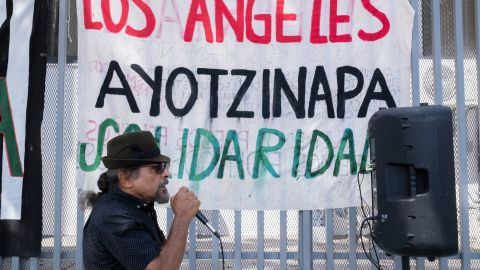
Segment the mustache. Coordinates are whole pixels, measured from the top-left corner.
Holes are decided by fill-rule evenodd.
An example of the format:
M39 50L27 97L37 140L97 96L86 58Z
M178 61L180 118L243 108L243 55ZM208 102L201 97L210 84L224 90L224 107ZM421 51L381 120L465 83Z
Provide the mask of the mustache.
M170 181L166 178L164 182L159 185L159 189L162 188L166 188L166 186L169 182Z

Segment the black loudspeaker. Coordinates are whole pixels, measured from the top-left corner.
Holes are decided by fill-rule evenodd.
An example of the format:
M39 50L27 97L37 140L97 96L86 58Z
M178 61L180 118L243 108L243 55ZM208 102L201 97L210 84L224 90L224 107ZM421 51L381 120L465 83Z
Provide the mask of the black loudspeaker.
M370 118L368 125L368 134L370 142L370 154L373 167L372 176L372 208L374 212L373 231L373 236L378 246L388 254L407 256L438 257L452 255L458 253L458 239L453 145L452 114L450 108L442 106L422 106L416 107L381 109Z

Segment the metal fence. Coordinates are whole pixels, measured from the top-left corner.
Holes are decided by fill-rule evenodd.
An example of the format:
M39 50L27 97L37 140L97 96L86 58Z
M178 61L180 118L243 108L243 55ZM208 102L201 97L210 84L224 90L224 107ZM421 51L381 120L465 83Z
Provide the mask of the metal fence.
M424 258L411 258L411 269L480 269L479 118L478 102L479 98L480 16L480 3L475 0L410 0L416 12L413 35L411 88L412 106L425 102L450 106L454 112L454 124L455 162L458 206L460 251L458 255L431 261ZM41 256L37 258L0 258L0 269L83 269L81 244L83 223L89 214L77 206L78 191L75 178L77 145L76 135L77 92L76 43L76 13L74 0L48 0L51 7L50 18L51 22L49 48L50 59L47 74L44 121L42 130L43 168L43 235ZM350 208L316 211L211 211L206 213L220 230L224 245L226 267L232 269L374 269L360 245L362 241L371 248L370 237L359 235L362 217L361 208ZM187 249L181 269L221 269L221 255L219 241L212 238L205 228L193 222L190 227ZM382 269L401 269L401 258L397 256L387 256L380 251ZM171 210L158 207L160 227L166 231L173 218Z

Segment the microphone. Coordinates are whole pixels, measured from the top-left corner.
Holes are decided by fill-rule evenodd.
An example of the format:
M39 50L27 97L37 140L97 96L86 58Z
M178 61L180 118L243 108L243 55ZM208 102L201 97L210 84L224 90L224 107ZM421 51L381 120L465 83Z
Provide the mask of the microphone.
M219 239L220 239L220 234L218 232L208 220L203 213L199 210L196 215L197 219L202 223Z

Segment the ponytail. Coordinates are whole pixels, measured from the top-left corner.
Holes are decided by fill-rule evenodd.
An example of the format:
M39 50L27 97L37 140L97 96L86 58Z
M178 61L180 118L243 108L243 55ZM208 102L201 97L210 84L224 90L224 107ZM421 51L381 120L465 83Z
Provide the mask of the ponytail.
M88 208L93 207L98 200L103 194L108 193L113 190L114 185L118 182L117 171L115 170L108 170L100 175L97 181L97 185L100 191L101 192L89 191L84 192L80 198L79 203L84 209Z

